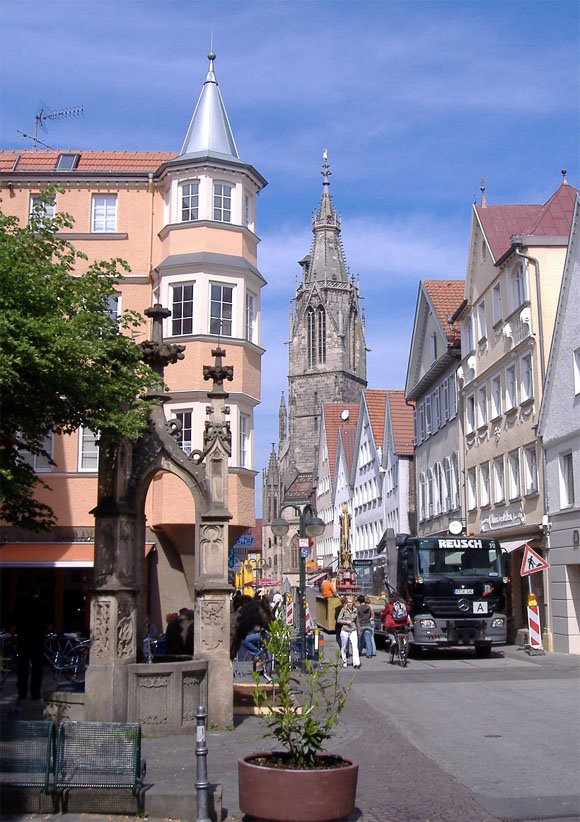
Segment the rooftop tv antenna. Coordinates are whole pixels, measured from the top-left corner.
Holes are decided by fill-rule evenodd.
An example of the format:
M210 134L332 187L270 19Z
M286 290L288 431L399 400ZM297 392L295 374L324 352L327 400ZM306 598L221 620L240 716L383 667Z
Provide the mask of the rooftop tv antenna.
M41 103L38 112L35 116L34 134L33 138L33 146L35 149L40 142L38 138L38 133L39 127L42 131L46 132L45 122L66 119L72 117L79 117L83 115L84 111L83 106L79 106L56 110L49 111L44 104Z

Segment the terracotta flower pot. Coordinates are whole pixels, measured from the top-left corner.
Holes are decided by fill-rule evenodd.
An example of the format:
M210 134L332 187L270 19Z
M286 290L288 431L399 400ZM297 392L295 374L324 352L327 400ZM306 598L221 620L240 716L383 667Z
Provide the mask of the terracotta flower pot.
M303 770L257 764L254 760L261 757L270 758L273 752L263 752L249 755L238 761L239 807L253 819L270 820L274 822L321 822L344 819L354 811L358 771L358 765L342 757L325 754L318 757L319 762L327 767ZM288 758L287 754L276 753L276 757Z

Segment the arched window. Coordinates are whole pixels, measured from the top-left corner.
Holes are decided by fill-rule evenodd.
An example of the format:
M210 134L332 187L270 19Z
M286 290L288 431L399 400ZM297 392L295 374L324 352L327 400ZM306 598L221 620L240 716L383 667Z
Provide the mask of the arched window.
M313 309L309 307L306 312L307 347L308 367L311 368L315 365L316 359L316 341L315 318L315 314Z
M434 514L435 488L435 483L433 471L430 467L427 472L427 494L428 498L427 509L427 516L431 518Z
M453 475L451 461L447 456L444 461L445 487L445 496L443 504L443 511L448 511L452 509L453 479Z
M326 315L323 306L319 306L317 310L317 316L318 352L318 361L321 365L326 363Z

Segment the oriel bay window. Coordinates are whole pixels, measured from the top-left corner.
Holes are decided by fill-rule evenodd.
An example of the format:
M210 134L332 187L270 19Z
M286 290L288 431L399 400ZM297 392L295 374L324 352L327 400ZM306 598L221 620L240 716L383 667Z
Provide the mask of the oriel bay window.
M226 222L231 222L231 210L232 186L224 183L214 182L213 195L214 204L213 211L213 219L217 221Z
M199 217L199 181L191 181L180 184L180 222L196 221Z
M221 336L232 337L233 301L233 286L229 286L217 283L212 283L210 287L210 334Z
M193 449L192 434L193 427L192 420L192 413L191 409L173 411L173 417L179 421L180 425L179 437L177 439L179 445L186 454L190 455Z
M171 323L171 336L177 336L188 335L193 333L194 302L194 282L187 283L178 283L170 285Z

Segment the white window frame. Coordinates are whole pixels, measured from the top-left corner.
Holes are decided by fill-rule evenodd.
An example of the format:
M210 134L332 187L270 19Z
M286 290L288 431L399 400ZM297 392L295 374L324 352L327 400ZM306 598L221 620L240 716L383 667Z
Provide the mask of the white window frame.
M187 180L179 183L179 222L193 222L199 219L199 198L200 184L199 180Z
M560 510L574 507L576 503L573 452L567 451L559 454L559 475L560 497Z
M183 408L172 409L171 413L173 418L178 420L181 423L179 437L177 440L178 444L185 454L189 456L193 450L193 436L194 420L193 407Z
M538 470L536 445L535 443L523 448L524 478L524 496L530 496L538 493Z
M209 334L220 337L234 337L234 309L235 285L223 282L213 281L209 283ZM231 300L224 299L224 296L231 296ZM230 291L229 295L226 295L226 291ZM219 308L218 312L215 308Z
M455 373L449 377L449 419L454 419L457 414L457 394L456 377Z
M430 436L433 430L432 419L431 397L430 395L425 398L425 432L426 438Z
M493 459L493 475L494 493L493 498L495 504L503 503L506 499L505 476L505 464L503 455L502 455Z
M472 313L471 312L464 318L462 326L464 350L464 354L465 356L474 350L473 319Z
M240 412L239 417L239 466L242 468L250 468L250 415Z
M465 429L467 434L472 433L475 429L475 394L471 394L466 397L465 402Z
M492 287L492 321L495 328L503 319L503 311L500 280L498 280Z
M222 181L215 181L213 184L213 220L219 222L232 223L232 200L233 186L229 183Z
M533 398L534 394L533 365L532 353L531 352L520 358L520 403L522 403Z
M479 387L477 393L477 410L478 428L487 425L488 421L487 392L487 385L485 384Z
M477 305L477 325L478 341L481 343L487 339L487 327L485 307L485 300L481 300Z
M115 233L117 230L117 213L118 201L117 194L107 194L92 194L91 217L91 233Z
M441 403L442 425L443 425L450 419L449 384L449 380L445 379L440 387Z
M430 345L431 365L437 360L437 336L436 332L432 332L430 336Z
M488 507L490 504L490 469L489 462L485 462L480 465L480 507Z
M29 206L29 216L32 217L35 213L44 220L50 221L55 217L56 211L56 200L54 196L48 200L44 199L42 195L38 194L31 194Z
M516 264L511 273L512 310L515 311L526 302L528 298L527 279L527 269L522 260Z
M515 362L505 368L505 389L504 387L505 395L505 410L509 411L517 407L517 384L516 367Z
M169 320L171 330L169 336L188 336L194 333L196 288L196 281L178 281L169 283L169 292L170 306L172 314ZM176 306L181 306L178 312Z
M491 379L491 390L490 394L491 412L491 419L496 419L500 417L502 413L502 393L501 374L496 374Z
M85 473L98 473L99 453L99 448L98 444L99 432L96 433L85 427L78 428L78 471Z
M469 511L475 510L477 507L477 487L476 468L470 468L467 472L467 506Z
M431 405L432 415L432 422L433 432L436 432L441 426L441 412L440 393L438 388L432 395Z
M574 391L575 395L580 394L580 347L573 351L573 360L574 382Z
M256 310L257 298L255 294L250 291L246 291L245 298L245 339L251 342L256 342Z
M50 473L54 467L46 456L39 454L33 454L23 448L20 453L25 462L31 466L35 473ZM42 446L52 460L53 457L54 441L54 435L51 431L43 440Z
M520 458L519 449L514 449L508 453L508 481L509 499L512 500L518 499L521 495L521 481Z

